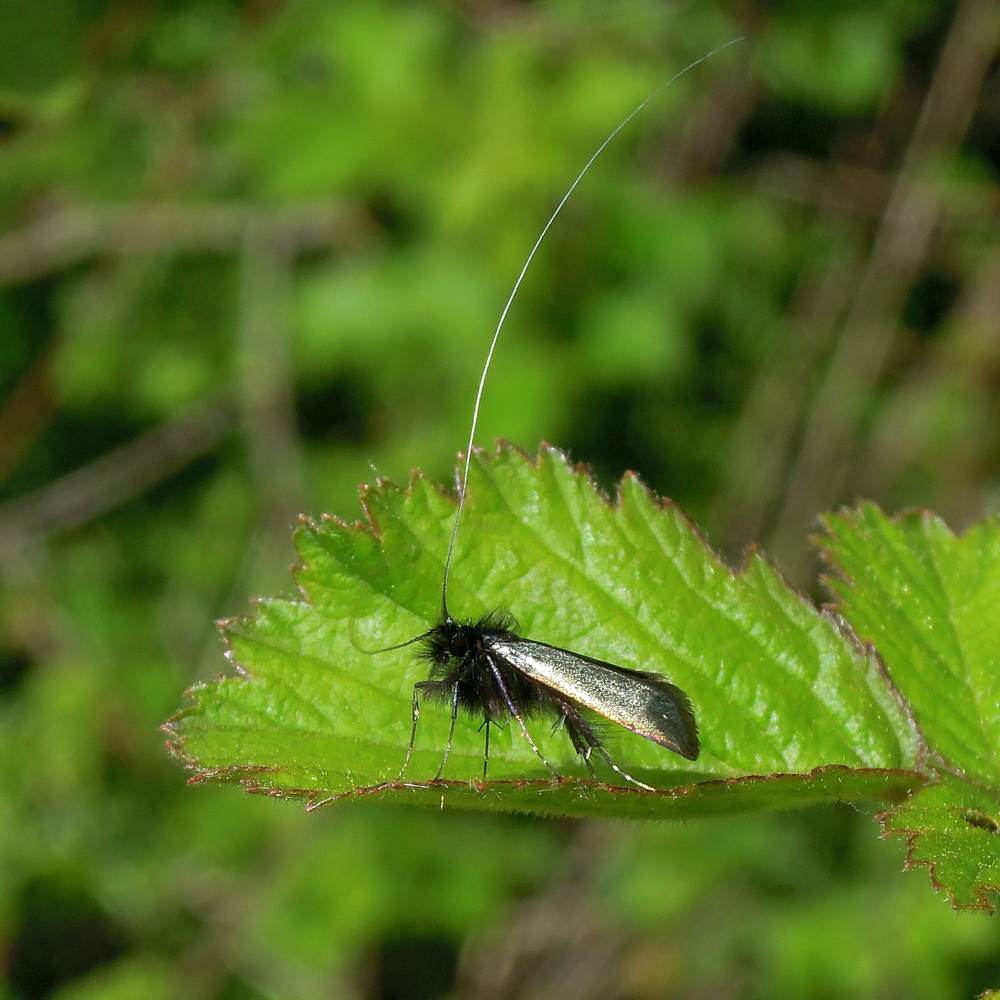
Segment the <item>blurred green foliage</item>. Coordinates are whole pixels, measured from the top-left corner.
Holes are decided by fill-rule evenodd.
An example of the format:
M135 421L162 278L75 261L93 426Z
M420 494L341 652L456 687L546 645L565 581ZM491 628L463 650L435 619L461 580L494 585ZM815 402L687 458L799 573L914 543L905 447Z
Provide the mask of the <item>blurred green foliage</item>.
M524 996L965 997L1000 981L996 928L980 914L956 914L901 868L902 846L873 843L870 821L845 808L690 827L579 826L360 806L312 814L217 789L185 788L156 731L188 682L224 669L210 619L243 612L254 594L288 592L289 530L299 511L358 516L355 483L377 473L400 479L415 465L444 480L466 436L475 381L502 302L536 233L576 171L627 110L680 67L741 32L749 39L676 83L604 154L549 236L513 309L485 397L481 442L502 435L531 450L545 437L592 464L609 487L627 466L682 503L730 557L759 540L796 582L809 578L805 536L818 512L863 493L890 507L930 505L959 528L995 505L1000 461L997 174L1000 151L996 5L988 0L739 4L357 0L0 2L0 956L3 998Z

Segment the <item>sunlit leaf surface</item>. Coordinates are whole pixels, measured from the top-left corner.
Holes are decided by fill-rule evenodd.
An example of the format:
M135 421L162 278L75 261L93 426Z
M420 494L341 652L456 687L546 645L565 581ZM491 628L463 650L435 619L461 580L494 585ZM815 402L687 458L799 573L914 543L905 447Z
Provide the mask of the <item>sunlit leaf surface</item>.
M501 606L514 612L523 635L629 667L660 672L689 693L700 725L703 752L694 764L613 725L602 729L609 749L621 766L661 792L615 787L623 783L610 769L590 781L564 733L533 719L532 735L568 780L554 784L514 723L493 735L488 783L481 784L483 744L479 718L461 717L443 781L433 782L447 738L448 709L431 703L424 708L406 782L396 782L410 735L412 685L427 674L413 647L372 653L424 633L440 615L442 562L455 509L453 500L418 475L406 491L382 483L363 492L368 524L304 523L298 533L300 601L262 600L253 616L226 626L232 659L242 674L205 684L169 727L175 748L198 776L242 780L252 789L319 800L348 793L545 812L668 815L734 812L834 799L897 798L923 780L912 773L921 750L917 732L879 665L833 617L817 611L756 553L737 574L719 560L676 507L656 500L635 478L625 478L614 504L601 495L588 475L548 448L534 461L509 447L494 455L477 454L448 596L452 615L473 618Z

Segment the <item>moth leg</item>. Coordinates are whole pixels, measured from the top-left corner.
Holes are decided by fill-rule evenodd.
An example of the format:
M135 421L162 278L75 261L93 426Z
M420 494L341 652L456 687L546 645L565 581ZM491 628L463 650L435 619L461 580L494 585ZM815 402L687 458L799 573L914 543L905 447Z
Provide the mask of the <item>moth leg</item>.
M403 764L394 782L397 784L402 782L412 756L420 713L420 696L422 692L429 694L442 689L441 683L436 681L422 681L414 685L412 698L411 733ZM438 773L438 778L445 765L443 761ZM455 717L453 708L452 726L453 733ZM457 696L457 690L453 692L453 702ZM447 749L444 760L447 760ZM450 749L450 737L449 739L448 749Z
M575 727L567 723L565 727L576 752L582 760L586 767L592 779L599 780L593 765L592 756L593 747L584 740L579 737Z
M426 685L426 682L419 682L414 685L412 695L411 726L411 733L408 745L402 766L395 780L396 784L402 782L404 776L410 761L415 743L415 739L420 710L419 705L419 690Z
M502 675L491 656L487 656L491 671L510 714L517 722L522 732L534 753L557 780L563 777L540 751L532 737L525 723L504 682Z
M433 780L436 781L440 780L444 771L452 748L458 710L458 684L457 681L451 686L451 708L450 725L448 738L440 766Z
M583 760L592 778L597 778L592 761L592 755L596 751L611 769L633 785L648 791L656 791L652 787L635 778L618 766L605 749L599 737L593 728L573 705L562 703L563 716L567 732L574 747Z
M486 714L480 727L480 731L484 731L484 745L483 772L482 781L486 781L489 757L490 739L490 727L493 726L502 729L506 728L504 722L495 720L491 715Z
M482 781L486 783L489 756L490 740L490 732L491 720L487 717L484 721L485 738L484 736L484 751Z
M592 754L594 749L601 746L599 738L594 730L574 707L566 703L561 703L562 716L555 725L563 725L577 754L581 757L591 776L594 780L598 780L592 761Z

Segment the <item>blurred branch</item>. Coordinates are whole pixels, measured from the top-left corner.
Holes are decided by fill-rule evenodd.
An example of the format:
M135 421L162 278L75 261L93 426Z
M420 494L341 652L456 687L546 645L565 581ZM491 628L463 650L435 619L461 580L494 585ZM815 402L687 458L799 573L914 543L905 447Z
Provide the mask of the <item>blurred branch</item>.
M240 408L250 444L252 462L271 509L289 509L302 490L293 412L287 314L291 262L299 252L342 246L357 249L358 236L369 228L364 216L341 206L316 203L271 209L236 204L226 205L68 206L55 209L0 238L0 286L34 280L96 255L123 255L183 250L243 253L246 264L240 322L244 361L240 391ZM58 532L78 526L131 498L213 448L231 431L237 418L230 403L215 402L170 422L43 488L0 505L0 547L28 536Z
M747 85L749 73L746 61L750 49L741 47L741 60L738 68L713 76L712 85L699 92L689 113L677 148L669 155L662 158L664 162L673 164L674 185L687 184L716 172L737 143L740 130L744 125L758 95Z
M945 333L886 401L884 415L866 442L862 462L876 495L918 462L922 455L935 455L948 486L947 507L939 512L958 531L982 514L984 467L996 446L996 434L1000 421L1000 401L996 392L1000 374L1000 340L997 321L1000 316L1000 254L994 252L980 262L950 316Z
M860 250L853 246L833 255L834 262L817 279L813 274L801 281L783 324L783 333L753 383L730 442L723 480L715 500L711 517L724 551L735 561L748 544L763 535L796 444L799 425L815 387L816 376L846 308L856 281ZM824 229L833 229L833 219L823 218Z
M363 215L343 205L316 203L269 209L237 204L184 204L165 203L149 205L61 206L0 237L0 287L30 281L60 270L95 255L147 253L175 250L229 252L241 252L249 226L265 230L276 244L294 248L295 252L342 246L356 249L358 238L369 227Z
M938 204L925 196L921 176L928 164L952 157L969 125L996 47L1000 9L994 0L967 0L959 6L883 216L832 358L811 407L791 474L771 552L795 575L808 556L800 543L817 513L837 501L864 416L866 401L870 399L891 349L904 299L926 254L939 217Z
M0 484L7 480L28 448L48 422L56 407L50 383L51 352L47 351L29 367L0 405Z
M290 528L305 505L305 481L301 445L296 422L296 395L290 314L295 246L278 239L268 225L249 224L244 237L238 323L238 406L253 482L262 507L255 542L247 546L244 564L238 576L242 587L259 576L262 568L267 579L277 556L286 563Z
M58 533L79 526L120 505L180 469L193 460L212 451L231 431L235 420L229 402L216 400L162 425L46 486L0 505L0 551L5 551L34 536Z
M245 233L238 327L240 365L239 374L240 409L250 451L252 471L267 506L291 516L293 508L297 511L304 493L299 440L296 428L294 374L289 317L294 246L277 239L269 226L250 224Z
M455 1000L524 1000L546 997L572 997L581 1000L615 1000L632 995L627 973L629 940L621 927L593 905L593 874L621 837L610 827L588 822L577 825L560 864L546 885L533 897L522 902L505 918L471 940L460 962Z
M797 155L784 153L773 157L757 175L757 190L773 198L817 208L838 218L867 223L877 220L883 215L895 181L889 172L864 165L835 160L823 162ZM925 197L934 198L938 192L927 183Z
M733 433L711 517L712 533L726 553L736 559L750 541L761 539L774 524L775 505L780 502L782 487L801 434L801 425L824 363L859 281L859 262L863 260L863 225L882 217L892 185L891 174L865 167L837 162L827 165L798 156L775 157L759 175L759 187L771 197L815 208L817 230L837 234L838 241L825 271L818 276L809 271L800 282L782 325L783 331L753 382ZM984 183L970 198L955 206L944 206L939 185L917 178L925 203L934 205L944 227L961 229L1000 214L1000 205L993 187ZM877 496L890 486L889 468L899 471L899 462L871 459L874 452L868 445L857 465L865 471L865 492Z
M854 221L878 220L870 252L859 272L837 259L823 278L807 277L796 298L786 333L753 389L733 440L726 478L715 512L731 550L762 534L767 519L775 525L767 548L794 580L802 576L809 556L803 541L817 512L835 504L840 497L868 405L894 345L901 311L944 215L940 194L928 178L927 169L953 158L971 121L997 43L1000 9L993 0L966 0L957 11L896 178L877 170L845 164L821 166L787 156L762 176L762 184L784 198L818 206L825 229L843 219L850 240ZM812 375L829 352L831 358L816 388Z

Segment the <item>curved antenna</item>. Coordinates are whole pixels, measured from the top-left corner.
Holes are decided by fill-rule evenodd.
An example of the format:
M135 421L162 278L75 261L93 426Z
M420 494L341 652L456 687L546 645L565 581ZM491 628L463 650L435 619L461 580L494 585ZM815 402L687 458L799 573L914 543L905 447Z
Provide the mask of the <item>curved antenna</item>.
M355 620L353 617L348 620L348 637L352 646L360 652L366 655L375 655L390 651L398 650L417 643L429 637L434 630L432 629L413 638L403 642L385 647L374 649L366 649L358 643L356 635Z
M651 102L681 77L718 53L744 40L744 36L739 36L709 51L687 65L652 92L631 111L605 139L591 156L570 185L545 224L525 260L501 313L488 350L476 393L469 437L459 487L457 510L446 557L442 587L442 613L444 620L451 621L447 605L447 591L451 565L465 503L473 449L485 384L504 322L527 271L541 243L566 203L595 161L616 136Z

